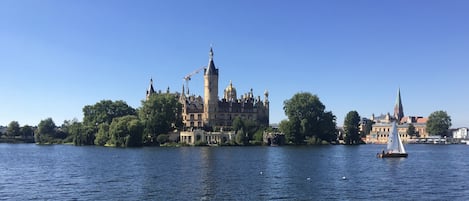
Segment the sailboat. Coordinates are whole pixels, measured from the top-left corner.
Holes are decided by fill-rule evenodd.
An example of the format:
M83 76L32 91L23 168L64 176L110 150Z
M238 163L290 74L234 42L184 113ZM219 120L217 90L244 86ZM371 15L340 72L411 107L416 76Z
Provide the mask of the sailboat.
M387 149L385 152L383 149L382 153L378 153L377 155L379 158L398 157L407 157L408 155L406 152L398 132L397 126L395 121L393 121L392 128L389 134L387 145Z

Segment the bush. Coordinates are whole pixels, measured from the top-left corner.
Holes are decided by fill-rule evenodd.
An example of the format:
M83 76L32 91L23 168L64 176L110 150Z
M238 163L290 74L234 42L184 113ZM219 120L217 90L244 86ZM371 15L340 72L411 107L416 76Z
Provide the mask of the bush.
M169 142L169 135L165 134L161 134L157 136L157 142L160 144L164 144L168 142Z

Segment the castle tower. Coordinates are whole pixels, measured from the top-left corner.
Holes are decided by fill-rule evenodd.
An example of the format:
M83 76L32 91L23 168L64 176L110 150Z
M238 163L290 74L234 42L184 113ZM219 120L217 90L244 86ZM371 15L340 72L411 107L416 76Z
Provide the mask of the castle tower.
M394 110L394 117L397 121L399 123L400 121L404 116L403 108L401 98L400 91L400 87L398 90L398 94L395 105Z
M218 70L215 66L213 59L213 50L214 49L210 48L209 57L209 62L207 67L204 72L204 114L203 121L205 126L209 126L213 125L216 118L216 113L218 110Z
M151 77L150 82L150 84L146 92L146 100L149 100L150 95L154 94L155 92L153 85L153 81Z
M266 90L265 89L264 96L264 110L265 108L264 114L266 118L266 125L269 125L269 119L270 111L269 113L270 107L269 96L269 92Z

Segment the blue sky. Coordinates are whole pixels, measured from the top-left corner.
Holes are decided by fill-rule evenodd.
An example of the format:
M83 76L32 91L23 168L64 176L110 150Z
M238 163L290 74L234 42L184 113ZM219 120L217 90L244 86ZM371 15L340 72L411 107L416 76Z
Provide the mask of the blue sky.
M151 77L156 88L165 91L168 86L171 91L181 91L184 76L202 66L207 65L209 48L213 43L215 63L219 69L219 95L231 80L240 94L254 90L254 94L262 96L266 88L270 94L270 123L276 123L286 118L283 109L283 102L299 92L310 92L317 95L325 106L337 116L338 125L342 125L345 115L354 109L363 117L369 117L373 114L392 113L398 89L400 86L405 115L426 116L437 110L445 110L452 117L453 127L469 126L469 91L468 87L469 59L469 1L434 1L430 0L400 1L228 1L159 1L83 0L79 1L23 0L2 0L0 4L0 126L15 120L21 124L37 125L41 119L52 117L58 126L65 120L82 119L82 108L104 99L123 100L135 108L140 107ZM203 75L199 73L188 83L192 94L203 95Z

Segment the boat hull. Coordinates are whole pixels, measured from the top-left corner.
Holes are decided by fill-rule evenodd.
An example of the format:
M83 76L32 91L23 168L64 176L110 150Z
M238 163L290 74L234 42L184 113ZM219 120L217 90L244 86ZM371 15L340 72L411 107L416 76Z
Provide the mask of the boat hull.
M395 158L406 157L409 155L406 153L383 153L385 154L379 153L378 156L380 158Z

